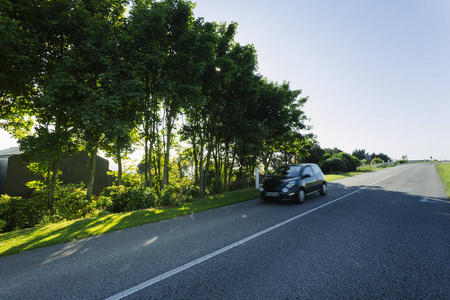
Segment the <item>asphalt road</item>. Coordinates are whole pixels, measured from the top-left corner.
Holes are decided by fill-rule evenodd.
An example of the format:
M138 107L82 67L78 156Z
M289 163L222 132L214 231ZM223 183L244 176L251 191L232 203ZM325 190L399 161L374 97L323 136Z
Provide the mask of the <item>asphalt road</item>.
M278 203L265 203L258 199L174 219L145 225L86 239L0 258L0 299L126 299L381 299L450 299L450 205L439 177L432 163L399 166L329 183L329 194L324 197L317 195L310 196L303 205L288 202Z

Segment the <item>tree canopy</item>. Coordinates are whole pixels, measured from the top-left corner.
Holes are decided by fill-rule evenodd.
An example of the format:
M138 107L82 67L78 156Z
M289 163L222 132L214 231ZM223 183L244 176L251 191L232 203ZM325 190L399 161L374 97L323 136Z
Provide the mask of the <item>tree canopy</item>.
M3 1L0 5L0 80L1 126L16 136L27 159L40 165L48 186L50 207L59 172L59 157L85 149L91 156L91 178L88 183L88 198L92 192L96 155L101 149L121 165L121 159L138 147L144 145L143 172L145 177L144 186L161 189L170 182L171 151L179 140L184 141L183 157L192 163L192 179L204 191L207 184L214 178L225 187L234 179L249 176L257 165L262 164L267 168L276 154L285 162L301 161L307 154L305 148L313 138L307 134L306 115L302 109L309 97L300 97L302 90L292 90L288 82L275 83L258 73L257 51L253 45L241 45L233 40L239 24L210 22L194 17L194 3L184 0L134 0L53 0L49 1Z

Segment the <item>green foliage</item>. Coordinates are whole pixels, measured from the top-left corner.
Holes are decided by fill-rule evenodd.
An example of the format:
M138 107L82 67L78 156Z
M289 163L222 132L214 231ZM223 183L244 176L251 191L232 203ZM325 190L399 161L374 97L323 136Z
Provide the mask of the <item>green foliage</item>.
M447 195L450 201L450 164L446 163L442 163L435 166L439 174L446 191Z
M383 164L384 162L381 158L375 157L377 158L372 159L371 164L375 164L373 163L379 164Z
M254 188L231 192L221 195L210 197L206 197L200 200L181 207L160 208L151 210L143 210L118 214L114 214L74 221L63 222L55 224L50 224L44 227L2 234L0 246L0 257L29 250L48 246L60 243L67 242L113 231L132 227L194 213L213 208L219 207L253 199L259 197L259 191Z
M333 173L342 172L346 172L343 170L346 170L346 163L342 159L336 158L330 158L321 163L321 167L322 171L326 174Z
M128 211L132 211L142 209L149 208L154 206L156 201L156 196L150 189L146 189L140 186L136 187L128 187L123 185L121 186L114 186L108 187L103 191L95 205L96 209L101 209L115 213Z
M66 220L72 220L86 217L86 216L92 212L92 208L91 201L86 198L86 189L84 184L65 184L57 188L55 192L55 197L54 208L57 215Z
M3 232L3 228L6 227L7 223L7 222L1 219L0 220L0 232Z
M371 156L372 159L377 158L381 159L381 161L386 162L391 161L391 158L387 155L383 153L375 154L377 153L372 153Z
M223 186L223 182L221 178L219 177L214 177L211 181L211 183L209 189L210 194L213 195L222 193L224 189Z
M328 159L322 162L321 167L324 173L329 174L329 173L344 172L351 172L356 171L360 163L358 158L354 157L347 153L343 152L338 152Z
M369 154L365 151L367 150L361 149L356 149L352 152L352 156L354 156L358 158L360 160L366 159L366 155Z
M42 216L42 209L43 205L34 199L24 199L21 197L11 197L7 195L0 195L0 222L1 232L5 232L17 229L31 228L39 223Z
M200 198L204 196L204 194L201 190L200 187L193 185L190 186L185 188L184 193L187 197L189 199L196 199Z
M179 193L177 188L171 185L169 185L164 188L161 192L161 194L158 198L155 204L156 207L160 207L177 206L181 205L182 201L181 202L182 198L180 193Z

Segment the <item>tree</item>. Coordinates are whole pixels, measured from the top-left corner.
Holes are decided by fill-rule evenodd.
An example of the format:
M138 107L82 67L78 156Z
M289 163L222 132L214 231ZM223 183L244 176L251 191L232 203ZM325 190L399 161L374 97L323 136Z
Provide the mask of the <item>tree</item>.
M168 7L167 32L165 49L166 55L162 69L163 91L163 105L165 118L166 134L166 145L164 161L163 182L163 186L167 184L169 179L169 162L172 137L172 131L174 128L174 124L180 112L194 101L198 101L200 98L201 87L200 82L200 76L203 72L204 64L198 61L196 54L196 48L198 45L198 32L195 27L193 12L194 5L190 1L176 0L167 0L166 4Z
M323 159L323 154L324 156L325 152L315 140L312 140L310 144L306 145L306 150L308 153L308 155L305 161L308 162L313 163L320 164Z
M143 105L143 111L141 125L141 136L143 137L144 151L144 158L143 167L146 187L153 187L153 179L151 171L153 167L153 153L155 145L157 141L157 130L160 123L160 118L159 113L162 96L163 98L161 76L162 70L167 53L167 43L165 40L167 35L168 7L164 1L160 2L148 1L135 1L131 11L128 25L126 29L131 39L130 49L128 53L136 68L137 74L141 82L144 95L141 100Z
M382 161L387 162L391 160L391 158L387 155L383 153L379 153L379 154L372 153L371 156L372 159L377 158L381 159Z
M35 78L39 76L41 68L43 48L38 39L40 24L31 21L37 19L41 22L40 12L32 1L12 1L5 0L0 3L0 51L0 118L3 128L7 130L17 137L21 137L19 126L27 131L29 130L31 124L28 122L23 123L25 115L30 114L29 107L32 96L36 93Z
M122 65L116 66L121 59L117 52L121 53L118 42L125 20L124 15L126 0L111 0L93 1L85 0L78 6L79 12L78 18L75 20L81 29L77 34L71 52L76 63L71 70L78 85L78 94L75 111L77 122L76 126L79 136L90 156L90 176L87 186L87 195L88 199L92 194L95 176L96 157L101 146L125 134L119 127L125 119L117 120L122 115L116 113L126 107L133 96L125 96L126 82L117 82L124 78L116 75L123 72ZM131 79L128 83L134 82Z
M358 158L360 160L366 159L366 155L367 155L369 154L365 151L367 150L361 149L356 149L352 152L352 156L354 156Z
M36 38L33 43L37 48L29 50L31 58L38 54L39 72L31 73L30 77L24 77L27 81L21 95L21 112L32 112L36 125L33 133L20 137L19 142L25 158L31 161L37 162L44 177L44 182L47 188L48 208L53 209L53 197L59 172L59 161L61 156L76 151L76 144L74 138L74 123L75 117L71 108L78 94L78 87L70 72L70 68L75 64L71 54L71 50L76 32L76 24L74 20L79 12L74 4L68 0L59 0L40 4L32 2L29 7L27 12L21 11L19 5L16 7L20 13L20 27L23 32L32 32ZM25 88L31 85L35 86L35 92L31 93Z
M268 81L265 79L260 83L262 84L257 115L260 116L264 134L263 136L264 144L261 155L261 159L264 165L264 171L267 175L270 161L275 153L280 151L284 153L285 161L289 160L286 157L289 153L301 157L307 155L304 149L304 140L311 138L299 133L308 128L304 123L307 118L301 108L307 101L309 97L298 98L301 94L302 90L291 90L289 84L285 82L281 85Z

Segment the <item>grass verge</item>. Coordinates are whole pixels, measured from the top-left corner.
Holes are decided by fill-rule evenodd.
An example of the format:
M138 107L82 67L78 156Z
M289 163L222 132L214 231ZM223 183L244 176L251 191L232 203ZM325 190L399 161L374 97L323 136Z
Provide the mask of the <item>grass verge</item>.
M326 181L328 182L344 178L358 175L369 172L374 171L372 168L372 170L366 169L368 170L362 170L358 171L341 173L337 174L329 174L325 175Z
M450 164L448 163L442 163L435 166L440 176L446 191L448 197L450 200Z
M80 239L105 233L159 221L197 212L228 205L252 199L258 198L259 194L258 190L254 188L248 188L205 198L179 207L160 208L143 210L125 213L116 214L112 214L100 217L90 218L45 225L44 226L4 233L0 235L0 257L19 253L25 251Z

